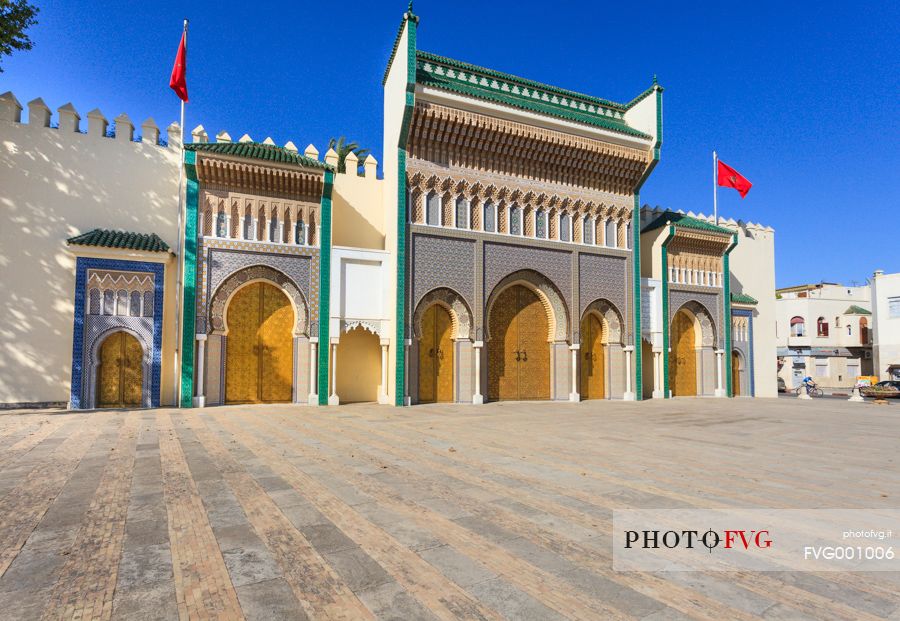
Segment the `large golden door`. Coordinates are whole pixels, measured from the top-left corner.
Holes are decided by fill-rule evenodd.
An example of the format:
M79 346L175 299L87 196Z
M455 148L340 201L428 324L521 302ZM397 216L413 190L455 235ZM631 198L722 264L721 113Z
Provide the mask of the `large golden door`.
M293 352L292 328L294 323L294 312L286 295L273 285L257 282L242 288L231 299L227 310L228 334L226 346L226 378L225 399L227 403L290 402L292 395Z
M112 334L105 339L100 348L97 393L97 407L102 408L131 407L140 407L142 399L142 366L143 350L137 338L125 332L120 331Z
M672 325L671 351L670 356L670 384L674 396L697 396L695 333L694 320L684 312L677 312L673 320Z
M533 400L550 398L550 357L548 336L548 321L543 304L535 293L521 285L514 285L499 294L493 305L489 319L490 339L488 350L488 398L498 400Z
M588 313L582 321L581 334L581 398L586 399L605 399L605 369L604 348L602 342L602 323L594 313Z
M741 392L740 369L740 354L736 351L732 351L732 392L734 397L740 396Z
M419 401L424 403L453 401L453 344L450 337L452 328L450 313L443 307L435 303L426 310L422 318L421 337L419 345Z

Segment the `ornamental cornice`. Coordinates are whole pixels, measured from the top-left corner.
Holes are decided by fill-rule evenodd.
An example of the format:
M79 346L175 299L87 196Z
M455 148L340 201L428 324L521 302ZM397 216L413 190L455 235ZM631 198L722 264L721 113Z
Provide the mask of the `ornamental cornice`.
M245 161L211 156L204 154L196 162L197 178L201 183L212 188L233 190L312 201L318 202L322 194L324 179L321 171L306 170L271 164L261 165Z
M407 181L410 191L449 193L462 195L469 200L491 200L501 202L520 202L524 205L567 211L589 213L603 218L620 219L630 217L633 198L629 195L615 194L596 190L582 189L523 178L461 168L440 166L428 161L412 158L407 162ZM461 191L453 191L454 188L465 188Z

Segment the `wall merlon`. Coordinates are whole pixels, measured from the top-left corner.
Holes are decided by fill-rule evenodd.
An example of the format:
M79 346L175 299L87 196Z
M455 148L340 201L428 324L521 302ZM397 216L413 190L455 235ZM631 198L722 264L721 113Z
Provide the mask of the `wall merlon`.
M193 129L191 133L192 137L192 141L195 143L209 143L208 135L205 129L201 123Z
M17 123L21 122L21 116L22 106L12 92L13 91L8 91L0 95L0 119Z
M232 143L232 138L229 133L223 130L216 134L216 143Z
M80 131L80 116L71 102L65 104L57 109L58 117L58 127L60 132L71 133L76 133Z
M28 103L29 115L29 124L32 125L42 127L50 127L51 111L42 98L38 97Z
M240 143L252 143L253 139L249 136L250 135L246 133L240 137L238 141Z
M378 162L370 153L365 159L363 164L364 166L364 176L367 178L377 178L377 166Z
M134 125L127 114L123 112L114 119L115 125L115 139L122 142L132 142L134 137Z
M358 173L359 160L357 155L351 151L346 155L345 160L345 168L346 174L357 175Z
M339 166L338 165L339 157L337 153L333 148L329 148L325 155L325 162L335 167Z
M310 143L306 148L303 154L307 157L318 160L319 155L319 151L315 148L313 144Z
M141 125L142 133L142 142L157 145L159 138L159 129L152 117L148 117Z
M276 146L274 141L271 137L267 137L263 140L263 144L269 145L272 146Z
M173 122L167 127L168 144L170 149L180 149L182 145L181 128L180 124L177 122Z
M289 151L293 153L298 153L298 150L296 146L292 141L288 141L284 146L285 150Z
M88 121L88 135L96 137L105 137L108 127L108 121L99 108L95 108L87 113Z

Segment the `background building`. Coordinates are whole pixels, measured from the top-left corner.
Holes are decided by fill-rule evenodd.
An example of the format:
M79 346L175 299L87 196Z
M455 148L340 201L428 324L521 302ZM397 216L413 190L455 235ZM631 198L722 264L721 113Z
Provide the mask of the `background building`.
M887 274L878 269L871 280L872 318L874 326L874 341L873 346L874 374L881 380L900 380L900 273Z
M844 286L834 283L819 283L777 289L775 304L776 313L779 374L789 387L798 385L808 374L823 388L849 388L855 385L858 375L872 375L872 327L871 294L869 285L857 286Z

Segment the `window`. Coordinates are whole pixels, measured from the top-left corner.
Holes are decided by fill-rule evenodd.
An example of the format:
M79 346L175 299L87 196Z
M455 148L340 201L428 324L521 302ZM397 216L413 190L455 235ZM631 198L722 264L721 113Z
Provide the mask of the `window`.
M105 290L103 293L103 315L115 315L115 292L112 290Z
M521 210L515 205L510 208L510 235L522 235L522 217Z
M465 229L469 229L469 203L465 198L459 197L456 202L456 228Z
M594 245L594 229L593 218L589 216L585 216L583 219L583 243L589 245Z
M627 249L631 249L632 247L631 233L632 227L630 222L626 225L625 246Z
M560 215L560 221L559 240L567 242L571 240L571 217L568 213L564 213Z
M606 224L606 246L615 248L617 245L617 229L616 222L612 220L608 220Z
M153 316L154 304L154 296L153 292L148 291L143 294L143 317L149 317Z
M852 335L852 327L849 323L847 326L847 333L848 335Z
M91 289L89 293L89 309L88 314L93 315L101 315L101 293L99 289Z
M225 216L224 212L219 212L216 217L216 237L226 237L227 233L225 220Z
M542 210L537 210L535 217L535 234L537 238L543 239L547 237L547 218L546 213Z
M862 317L859 322L860 336L860 344L865 345L869 344L869 335L867 321L866 317Z
M278 238L278 220L277 216L273 216L270 221L269 226L269 241L278 242L282 241Z
M840 328L841 327L840 322L840 316L836 316L834 322L834 324L836 328Z
M889 318L900 318L900 296L896 297L888 297L888 314Z
M795 337L801 337L805 335L805 323L802 317L796 316L790 320L791 331L790 334Z
M827 322L824 317L819 317L817 320L817 337L828 337L829 333L829 327Z
M305 224L302 220L298 220L295 225L294 229L295 239L295 243L301 245L306 245L306 235Z
M253 224L251 215L247 214L244 218L243 235L244 240L248 240L252 238L252 228Z
M496 232L496 206L491 202L486 202L483 211L483 227L485 232Z
M815 361L815 373L816 377L827 377L829 373L828 372L828 359L818 359L818 357Z
M441 222L441 210L440 199L436 193L432 192L427 196L426 219L426 224L434 226L440 226Z
M141 298L142 300L141 292L137 291L133 291L130 295L129 315L133 317L137 317L141 315Z
M127 316L128 295L127 291L123 290L119 290L116 295L116 310L115 314L121 316Z

